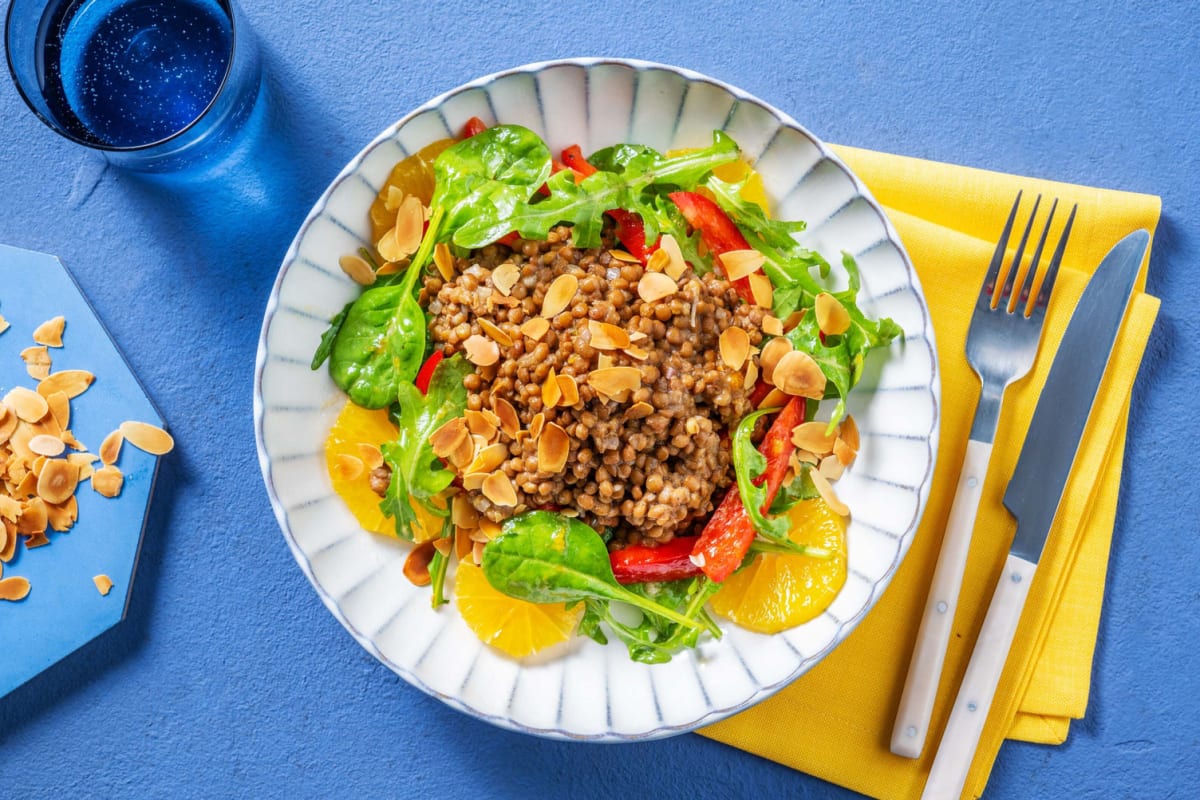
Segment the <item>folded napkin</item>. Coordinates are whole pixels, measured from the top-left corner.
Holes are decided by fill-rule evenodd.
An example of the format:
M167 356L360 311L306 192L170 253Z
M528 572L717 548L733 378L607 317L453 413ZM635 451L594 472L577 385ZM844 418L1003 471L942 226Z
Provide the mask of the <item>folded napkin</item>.
M919 797L1016 526L1000 503L1057 345L1089 275L1112 245L1135 228L1154 232L1160 213L1160 198L1025 178L838 146L837 152L865 182L889 214L916 267L932 314L942 382L941 425L937 467L927 508L910 551L879 603L845 642L807 674L769 700L699 733L880 799ZM1058 745L1066 739L1070 720L1085 713L1121 471L1130 394L1159 301L1144 293L1146 258L1040 565L966 784L964 797L979 797L1005 737ZM922 758L913 761L889 753L891 730L964 453L980 385L965 360L964 347L973 305L1002 224L1019 189L1060 199L1060 212L1078 202L1079 210L1045 325L1041 352L1030 376L1014 384L1006 395L930 731Z

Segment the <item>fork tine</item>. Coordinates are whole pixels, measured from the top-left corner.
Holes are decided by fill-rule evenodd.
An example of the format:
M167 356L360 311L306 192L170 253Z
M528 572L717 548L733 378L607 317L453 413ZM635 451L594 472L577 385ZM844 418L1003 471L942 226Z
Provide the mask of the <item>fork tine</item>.
M999 239L977 300L977 307L982 308L985 304L990 308L998 276L1006 254L1007 244L1023 193L1019 190L1001 235Z
M1048 235L1057 207L1058 199L1055 197L1047 217L1040 237L1032 257L1024 278L1020 282L1020 286L1014 285L1014 289L1008 305L1008 312L1013 313L1019 305L1023 316L1028 316L1028 299L1037 284L1037 276L1039 264Z
M1067 221L1061 234L1057 246L1046 271L1046 275L1037 294L1032 314L1040 318L1044 316L1048 303L1063 257L1078 207L1076 203L1072 208Z
M1036 199L1010 267L1004 274L1003 285L997 285L990 305L994 310L1002 304L1007 308L1016 283L1020 278L1020 270L1025 248L1040 204L1041 196L1040 193Z

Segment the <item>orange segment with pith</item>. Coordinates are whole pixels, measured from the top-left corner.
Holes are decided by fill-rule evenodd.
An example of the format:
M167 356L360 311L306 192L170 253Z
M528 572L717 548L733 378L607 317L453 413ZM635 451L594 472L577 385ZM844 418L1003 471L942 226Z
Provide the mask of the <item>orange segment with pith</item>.
M491 586L481 568L468 562L460 562L456 574L454 591L456 607L469 628L484 642L515 658L521 658L567 640L574 633L582 613L582 607L568 611L563 604L537 604L510 597Z
M433 163L441 152L455 144L455 140L447 138L433 142L396 164L378 195L371 206L369 215L373 232L372 241L377 241L396 223L397 207L388 209L390 188L395 187L405 196L416 196L426 207L430 203L434 189Z
M792 528L790 536L795 543L827 549L833 557L825 559L801 555L761 554L748 566L731 575L710 602L715 613L753 631L764 633L774 633L799 625L816 617L830 605L846 581L845 519L832 511L824 501L815 499L799 502L788 515Z

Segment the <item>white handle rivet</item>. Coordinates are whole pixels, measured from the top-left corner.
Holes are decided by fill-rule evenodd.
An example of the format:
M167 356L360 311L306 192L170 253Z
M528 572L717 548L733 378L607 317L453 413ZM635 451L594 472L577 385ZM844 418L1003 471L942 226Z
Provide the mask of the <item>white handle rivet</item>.
M977 709L977 705L974 701L967 703L967 710L970 712L975 712Z
M947 605L944 601L937 604L936 608L939 613L945 613L949 607Z
M975 488L978 484L978 479L975 477L969 477L967 481L967 486L971 488Z

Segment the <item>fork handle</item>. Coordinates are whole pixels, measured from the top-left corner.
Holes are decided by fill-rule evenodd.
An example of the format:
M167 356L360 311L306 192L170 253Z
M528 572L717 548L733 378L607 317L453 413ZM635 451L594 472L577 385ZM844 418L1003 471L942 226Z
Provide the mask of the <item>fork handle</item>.
M969 439L958 483L901 698L891 740L891 752L909 758L919 758L924 745L956 611L975 520L993 447L992 443Z

